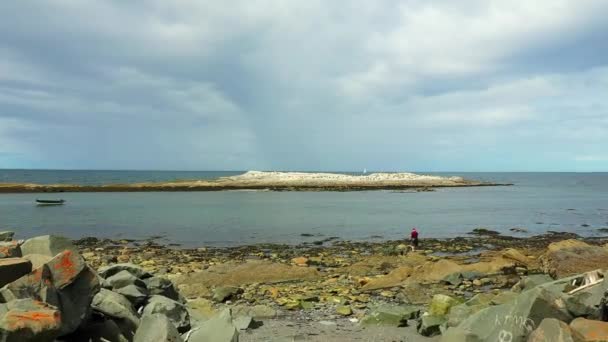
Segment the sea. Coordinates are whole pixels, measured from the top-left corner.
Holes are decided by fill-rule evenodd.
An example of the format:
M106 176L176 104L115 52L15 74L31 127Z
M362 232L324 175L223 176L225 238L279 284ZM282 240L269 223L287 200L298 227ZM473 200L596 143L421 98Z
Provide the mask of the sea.
M47 234L60 234L73 238L90 237L121 239L145 239L156 236L158 242L189 247L235 246L268 243L297 244L332 237L354 241L382 241L406 238L412 227L417 227L421 237L445 237L464 236L473 229L481 227L516 236L527 236L553 231L573 232L585 236L599 236L608 235L602 228L608 230L608 173L498 173L416 172L445 176L462 176L468 179L514 184L510 186L458 188L444 188L431 192L383 191L331 192L282 192L260 191L88 193L34 194L0 194L0 230L14 230L18 239ZM240 174L245 171L102 171L62 170L0 170L0 183L57 183L98 184L207 179ZM36 200L61 198L67 201L63 206L42 207L34 205ZM524 228L527 233L513 233L511 228Z

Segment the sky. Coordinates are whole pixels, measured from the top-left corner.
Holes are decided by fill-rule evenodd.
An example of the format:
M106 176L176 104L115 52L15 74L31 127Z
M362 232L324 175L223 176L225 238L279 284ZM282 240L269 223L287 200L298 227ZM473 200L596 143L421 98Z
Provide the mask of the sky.
M608 1L602 0L411 0L397 1L333 0L241 0L221 1L199 0L44 0L0 1L0 168L215 170L324 170L447 171L608 171Z

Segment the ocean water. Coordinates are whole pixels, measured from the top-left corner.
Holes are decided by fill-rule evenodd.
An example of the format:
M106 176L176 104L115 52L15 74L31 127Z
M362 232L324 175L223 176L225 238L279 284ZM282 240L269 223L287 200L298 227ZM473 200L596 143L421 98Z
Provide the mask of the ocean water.
M522 227L529 231L528 235L551 231L570 231L586 236L602 235L598 228L608 228L608 173L434 173L441 175L460 175L466 178L515 184L507 187L484 187L441 189L434 192L413 193L388 191L341 192L277 192L255 191L107 193L17 194L0 194L0 230L15 230L19 238L52 233L77 238L87 236L140 239L152 236L164 236L162 241L182 244L186 246L225 246L264 243L297 243L335 236L345 240L385 240L403 238L413 226L419 227L422 237L451 237L465 234L475 228L484 227L510 234L509 228ZM0 170L0 182L73 183L98 184L209 178L240 173L235 172L103 171L60 171ZM34 205L34 199L61 197L67 201L66 205L54 207L39 207ZM318 235L314 237L301 237L302 233Z

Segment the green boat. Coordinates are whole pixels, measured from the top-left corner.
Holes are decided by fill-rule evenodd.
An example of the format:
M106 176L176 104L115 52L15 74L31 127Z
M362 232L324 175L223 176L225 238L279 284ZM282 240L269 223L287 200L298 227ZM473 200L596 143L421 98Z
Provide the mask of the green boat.
M36 204L41 206L58 205L63 205L65 202L66 201L62 199L54 200L44 200L36 199Z

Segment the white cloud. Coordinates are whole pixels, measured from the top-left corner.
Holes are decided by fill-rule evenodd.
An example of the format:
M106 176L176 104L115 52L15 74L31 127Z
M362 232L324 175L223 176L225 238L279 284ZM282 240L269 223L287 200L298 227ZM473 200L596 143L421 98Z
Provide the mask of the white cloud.
M378 167L397 168L416 164L419 170L434 156L439 159L449 156L455 170L470 165L453 157L478 153L480 145L489 161L496 151L510 151L515 165L529 162L531 151L545 156L555 154L570 160L577 155L600 155L608 129L608 103L604 93L608 83L608 60L602 60L601 42L591 43L581 38L604 37L608 29L603 17L608 3L599 0L489 1L324 1L288 2L279 0L222 2L149 0L145 1L54 1L34 5L24 2L0 2L0 13L9 13L0 22L0 119L13 121L1 131L0 144L10 140L11 151L28 145L30 155L46 156L60 149L65 152L57 162L72 165L87 163L100 167L141 167L233 168L359 168L361 160L372 159ZM563 57L551 68L544 68L544 59L570 43ZM31 128L45 145L33 138L15 134L17 125ZM594 63L565 54L574 51L599 56ZM53 135L62 134L61 140L47 139ZM540 157L538 163L553 163ZM92 161L95 152L103 156Z

